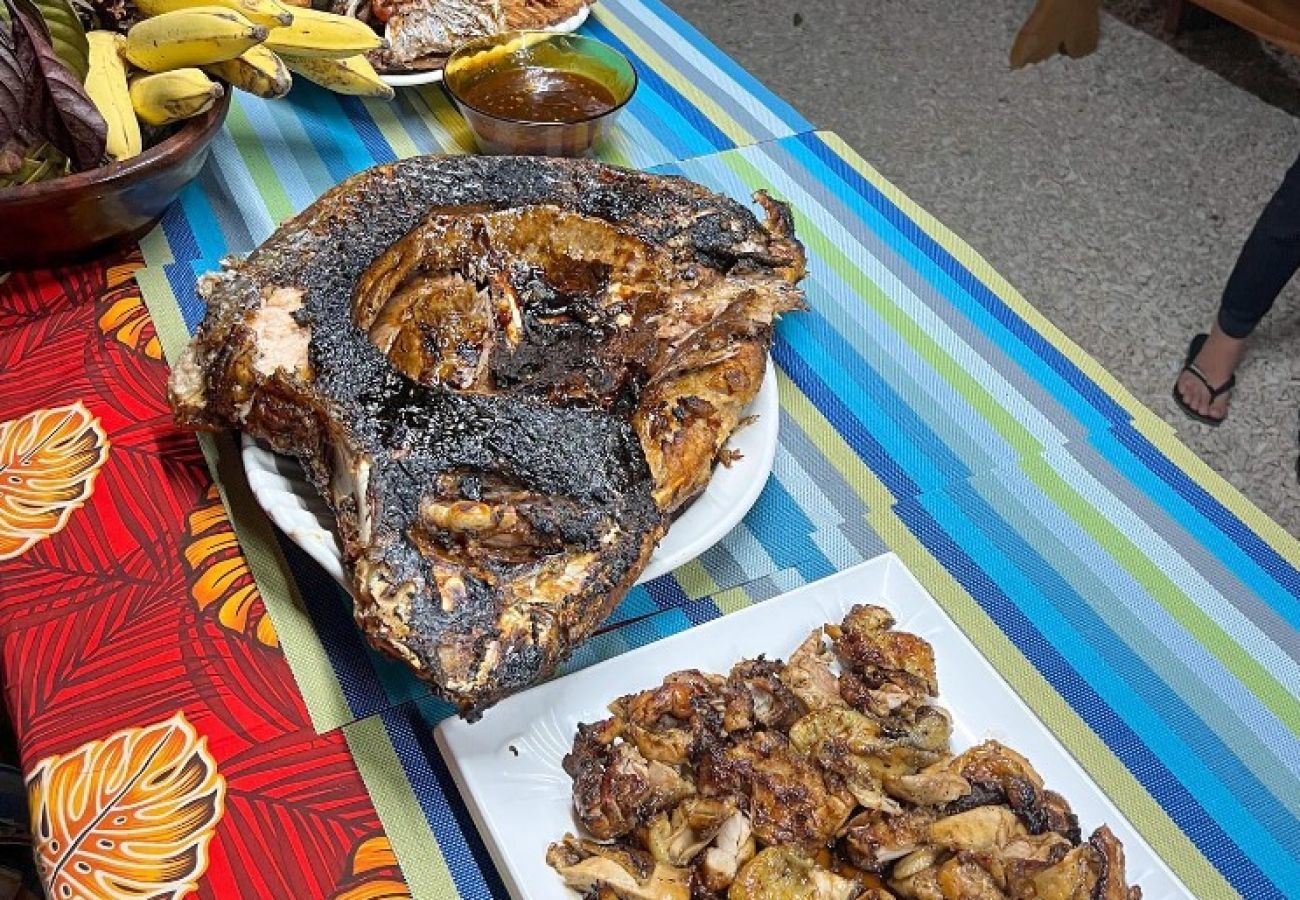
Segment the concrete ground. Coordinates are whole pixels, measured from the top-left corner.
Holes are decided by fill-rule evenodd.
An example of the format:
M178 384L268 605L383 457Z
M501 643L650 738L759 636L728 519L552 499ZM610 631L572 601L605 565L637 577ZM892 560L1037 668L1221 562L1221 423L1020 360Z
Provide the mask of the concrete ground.
M975 247L1037 307L1174 427L1187 445L1293 534L1300 535L1300 491L1295 472L1300 380L1300 278L1288 288L1252 343L1226 425L1215 430L1187 420L1171 402L1170 390L1189 337L1208 325L1226 276L1253 221L1300 149L1300 122L1287 110L1300 108L1300 66L1208 16L1196 16L1189 32L1169 45L1153 36L1161 4L1153 0L1109 0L1104 18L1100 51L1080 61L1057 59L1027 70L1009 71L1006 54L1033 0L667 0L681 13L818 126L836 131L897 185Z

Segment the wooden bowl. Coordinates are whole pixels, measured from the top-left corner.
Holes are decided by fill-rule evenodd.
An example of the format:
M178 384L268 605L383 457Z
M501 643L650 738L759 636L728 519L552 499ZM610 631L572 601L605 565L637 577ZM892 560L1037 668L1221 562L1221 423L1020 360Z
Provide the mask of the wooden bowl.
M227 115L231 92L228 88L213 109L182 124L178 130L134 158L48 181L0 190L0 269L21 269L69 262L97 255L142 237L153 226L182 189L196 176L207 159L209 144Z

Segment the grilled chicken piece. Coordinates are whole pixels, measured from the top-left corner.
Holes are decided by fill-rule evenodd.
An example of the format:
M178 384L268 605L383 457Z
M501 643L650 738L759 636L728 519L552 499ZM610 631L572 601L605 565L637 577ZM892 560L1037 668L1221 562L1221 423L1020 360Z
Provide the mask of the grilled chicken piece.
M854 606L839 626L831 629L835 653L853 676L848 683L863 692L860 698L848 699L852 706L867 706L878 715L886 715L907 701L922 701L939 693L933 651L928 642L910 633L892 630L896 621L886 609L870 605Z
M940 763L915 774L894 776L885 779L884 786L890 795L913 805L926 806L942 806L953 802L971 793L971 784L959 774L944 771L940 767L944 764Z
M713 892L725 891L732 884L739 870L756 854L756 844L748 818L742 812L736 812L724 822L714 839L713 845L706 850L697 870L702 886Z
M688 753L702 729L711 728L714 723L710 713L723 702L719 694L724 682L719 676L705 676L697 671L689 670L668 675L660 687L618 699L608 706L622 724L623 732L647 758L675 765L688 763Z
M749 814L755 837L765 845L779 844L813 849L825 845L836 835L852 811L854 800L847 791L829 789L816 765L793 747L785 736L773 731L759 731L747 736L727 749L725 755L742 792L748 795Z
M1059 862L1035 874L1024 883L1014 886L1013 893L1017 900L1075 900L1082 897L1091 900L1140 900L1142 893L1139 887L1126 885L1123 847L1108 827L1102 826L1091 835L1088 841L1069 851Z
M825 631L820 628L812 632L791 656L781 673L781 679L798 698L810 709L845 706L846 702L840 695L838 679L830 667L834 658L825 640Z
M1001 848L1012 840L1026 834L1025 828L1017 816L1005 806L983 806L939 819L929 825L928 842L952 850L984 850Z
M691 797L684 800L675 808L670 816L662 814L650 822L647 834L647 847L657 861L674 866L687 866L713 841L726 821L737 813L733 801L696 797Z
M786 847L768 847L760 852L741 869L728 893L729 900L854 900L861 894L861 886L854 881L840 876L818 865L806 855Z
M654 862L648 855L577 839L567 834L563 841L551 845L547 853L547 862L562 875L567 885L584 897L598 897L604 900L691 900L690 871Z
M862 807L897 813L901 811L897 804L884 794L881 781L882 773L890 768L885 761L895 750L893 742L881 737L880 723L846 707L825 707L811 712L791 726L789 734L792 745L801 752L809 755L817 761L829 786L843 789Z
M884 790L884 782L911 775L943 758L938 753L918 748L906 740L887 736L884 732L885 724L846 707L826 707L811 712L795 723L789 730L790 742L801 752L811 755L819 764L829 785L844 789L864 808L899 813L900 807Z
M1006 894L1002 891L993 875L967 854L958 854L944 862L935 872L937 884L945 900L1005 900Z
M1072 844L1078 844L1081 838L1076 817L1060 795L1044 788L1042 779L1023 756L995 741L990 740L969 749L949 762L946 769L965 778L972 786L971 792L950 804L945 811L951 814L985 805L1006 803L1023 821L1031 835L1051 831L1064 835Z
M179 423L200 429L240 428L297 457L335 512L360 626L376 647L403 660L467 716L547 675L605 618L642 570L673 512L702 489L719 451L760 383L775 316L799 306L803 259L785 208L760 196L768 217L762 224L746 208L684 180L623 171L585 161L490 157L422 157L372 169L342 183L284 226L247 259L201 281L209 312L172 375L169 392Z
M1026 835L1017 817L1004 807L987 806L936 821L929 826L929 840L936 842L896 863L889 884L900 896L927 900L1140 900L1141 889L1126 884L1122 846L1103 825L1087 842L1072 848L1065 838L1051 831L1037 836Z
M579 820L597 840L608 840L627 834L656 814L670 809L683 799L695 793L695 787L673 768L655 760L647 760L635 746L610 735L614 732L606 722L580 726L573 751L563 759L563 768L574 780L574 806Z
M847 824L844 840L848 858L857 867L870 872L883 872L887 865L925 847L928 839L928 829L936 818L932 810L912 809L895 814L877 810L867 810L856 815Z
M633 876L644 880L651 860L668 870L689 872L693 900L812 900L896 900L1140 900L1140 891L1126 884L1122 846L1104 827L1080 845L1075 820L1063 798L1049 790L1025 758L992 740L951 756L952 717L934 702L933 654L908 636L892 637L893 619L876 607L859 606L841 626L829 625L806 638L788 664L761 658L738 663L726 679L691 669L673 673L658 687L620 698L609 706L614 718L580 731L574 755L603 759L600 781L574 780L578 812L592 807L600 833L621 830L611 852L616 859L622 847L643 861ZM614 796L614 785L604 778L623 741L633 741L646 757L664 758L695 790L670 808L636 793L602 805L589 798ZM844 677L857 677L870 702L849 705L828 657L825 636L831 636ZM900 702L880 703L886 689L896 691ZM624 896L610 891L592 897Z
M872 753L888 742L881 739L881 726L879 722L846 707L825 707L813 710L794 723L789 729L790 742L802 753L815 754L822 745L834 741L841 741L850 752Z
M734 666L729 674L724 695L724 728L730 733L758 726L780 730L786 730L805 713L806 707L781 679L782 663L761 658L751 660L744 660Z
M1038 835L1019 835L1001 847L1003 855L1007 858L1027 862L1034 862L1046 865L1056 864L1071 848L1070 842L1061 835L1054 832L1045 832Z
M887 728L900 734L900 739L921 750L938 751L947 751L952 731L952 720L950 714L944 709L935 705L922 704L906 707L902 714L897 714L887 721Z

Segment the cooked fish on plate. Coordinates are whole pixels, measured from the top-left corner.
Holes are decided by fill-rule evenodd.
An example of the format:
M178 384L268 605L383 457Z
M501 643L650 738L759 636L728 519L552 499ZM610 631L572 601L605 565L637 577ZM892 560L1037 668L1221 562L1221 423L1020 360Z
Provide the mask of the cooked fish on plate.
M333 13L355 17L369 24L387 39L388 47L367 54L380 73L405 73L440 70L450 54L462 44L474 39L513 30L543 29L580 24L592 0L316 0Z
M331 190L246 258L201 281L208 312L170 378L170 395L179 423L198 428L238 428L299 459L335 515L360 627L376 647L399 658L467 715L545 677L600 624L634 582L675 514L705 487L720 452L763 380L774 317L801 306L804 259L787 207L759 193L764 222L745 207L686 180L626 171L586 161L498 157L422 157L369 169Z
M762 493L772 469L779 442L780 408L776 375L770 362L759 393L745 410L742 425L729 437L720 466L716 465L704 491L676 514L635 583L644 584L692 561L719 542L741 522ZM259 441L245 434L241 441L241 456L251 493L273 523L346 590L352 587L345 569L334 516L295 459L277 453Z

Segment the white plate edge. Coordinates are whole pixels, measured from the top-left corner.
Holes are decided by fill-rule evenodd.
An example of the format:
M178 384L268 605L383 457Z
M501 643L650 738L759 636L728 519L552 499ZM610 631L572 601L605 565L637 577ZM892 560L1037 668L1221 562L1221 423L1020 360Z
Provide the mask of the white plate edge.
M755 431L760 453L756 468L746 467L755 477L746 483L743 490L736 496L728 512L720 516L689 545L661 558L657 557L659 546L651 557L644 571L638 577L635 584L640 585L666 574L692 561L714 546L739 525L755 504L770 479L779 445L780 402L774 362L769 356L765 369L764 377L757 394L745 412L756 417L756 421L744 427ZM708 495L707 485L700 499ZM727 444L737 436L734 431Z
M1093 786L1099 799L1116 820L1122 820L1157 867L1161 869L1173 884L1183 890L1187 897L1194 898L1193 894L1149 843L1141 832L1115 804L1110 796L1079 762L1075 756L1027 703L936 600L935 605L938 611L947 621L958 641L968 647L987 677L1001 683L1017 707L1035 726L1046 740L1055 746L1064 761L1080 778ZM882 555L889 558L890 564L886 574L889 579L900 578L910 583L917 590L933 598L910 570L896 554L890 552ZM1126 857L1130 843L1125 843Z
M443 69L429 71L379 75L380 80L394 88L418 86L439 83L443 80ZM556 24L540 29L558 34L565 34L574 32L586 21L591 11L591 4L584 4L573 16Z

